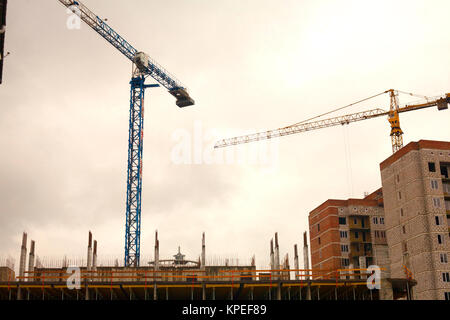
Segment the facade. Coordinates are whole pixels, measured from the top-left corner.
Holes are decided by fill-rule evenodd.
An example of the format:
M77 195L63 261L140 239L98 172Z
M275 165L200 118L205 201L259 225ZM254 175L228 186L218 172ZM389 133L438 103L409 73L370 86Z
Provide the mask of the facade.
M14 282L15 280L15 274L14 270L9 267L0 267L0 282Z
M377 265L384 269L382 276L387 279L389 271L389 262L384 221L383 198L382 191L379 189L362 199L334 200L327 200L309 214L312 269L334 272L339 269L351 269L366 268L372 265ZM352 272L339 272L344 276Z
M413 291L413 299L450 300L450 228L450 142L422 140L407 145L380 164L385 209L386 233L389 250L391 277L396 278L405 277L405 267L411 272L417 283Z

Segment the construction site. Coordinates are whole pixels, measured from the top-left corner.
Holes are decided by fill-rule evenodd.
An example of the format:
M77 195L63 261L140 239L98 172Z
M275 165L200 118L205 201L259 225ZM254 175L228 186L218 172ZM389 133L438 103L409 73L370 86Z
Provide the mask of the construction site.
M148 260L141 255L141 216L143 180L144 94L146 89L160 87L167 89L178 108L195 107L195 102L188 90L179 80L145 53L136 49L107 24L108 19L101 18L80 1L58 0L65 10L98 34L132 64L130 93L124 246L123 257L107 261L99 260L104 240L86 229L86 247L81 249L86 255L80 259L63 257L48 261L41 259L47 253L39 251L40 240L25 230L22 235L21 246L13 250L20 256L18 264L14 258L0 259L0 301L28 300L53 301L182 300L228 300L232 301L275 300L305 301L312 300L450 300L450 141L422 139L404 144L400 116L405 113L412 114L419 110L435 110L439 117L449 118L450 93L446 92L438 96L426 96L394 89L388 89L369 97L285 127L219 140L214 144L214 150L289 136L381 118L388 119L391 154L379 163L367 158L367 163L378 171L382 184L361 198L325 199L301 214L309 229L296 231L299 243L288 243L289 252L279 252L284 230L273 233L273 237L260 240L269 264L266 268L261 268L254 255L246 262L228 258L212 258L217 248L207 246L207 236L214 231L205 230L198 238L198 246L191 249L199 255L188 257L179 246L172 256L161 256L158 230L154 233L153 252ZM380 97L387 97L387 109L378 108L348 113L332 117L328 115ZM0 0L1 53L0 68L0 83L2 83L3 62L8 63L4 48L7 0ZM403 95L420 100L402 105L399 99ZM119 230L110 232L114 238ZM150 84L145 82L151 79L157 82ZM255 248L245 248L252 253Z

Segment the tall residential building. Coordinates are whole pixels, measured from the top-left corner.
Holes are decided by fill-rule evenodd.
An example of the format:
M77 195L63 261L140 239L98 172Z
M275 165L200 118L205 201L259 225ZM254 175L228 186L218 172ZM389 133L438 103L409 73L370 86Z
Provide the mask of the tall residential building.
M335 200L329 199L309 213L309 219L312 269L323 270L351 269L366 268L371 265L377 265L384 269L384 276L388 273L389 263L387 243L384 223L383 196L381 189L379 189L362 199Z
M391 278L405 278L405 267L409 269L417 283L413 290L413 297L417 299L450 300L450 228L450 142L422 140L408 144L380 164L385 209L386 233L389 250Z

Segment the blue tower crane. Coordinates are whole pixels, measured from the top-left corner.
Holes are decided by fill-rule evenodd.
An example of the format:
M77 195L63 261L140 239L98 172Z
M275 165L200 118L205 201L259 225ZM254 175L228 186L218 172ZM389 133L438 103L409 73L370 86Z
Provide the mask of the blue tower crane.
M146 88L164 86L176 99L176 104L179 108L194 105L194 101L189 95L184 85L146 54L137 50L102 20L79 1L69 0L58 0L123 54L133 63L132 78L130 82L131 88L128 151L127 184L126 215L125 242L125 250L124 265L137 267L140 263L140 241L142 190L142 170L143 140L144 132L143 128L144 114L144 94ZM149 76L160 84L145 84L145 80Z

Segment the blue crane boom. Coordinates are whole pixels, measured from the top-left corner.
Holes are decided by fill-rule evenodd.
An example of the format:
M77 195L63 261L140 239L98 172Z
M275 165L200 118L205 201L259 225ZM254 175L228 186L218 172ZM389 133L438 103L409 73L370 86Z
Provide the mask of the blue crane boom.
M135 63L136 56L139 52L129 43L115 31L103 20L95 14L79 1L71 0L58 0L64 5L77 15L88 25L116 48L130 60ZM189 95L184 85L154 60L147 56L147 64L143 66L143 72L156 80L159 84L168 89L171 94L177 98L177 104L180 108L194 104L194 100Z
M83 21L110 43L124 55L133 62L133 74L130 82L131 88L128 151L127 184L126 218L125 235L125 250L124 265L137 267L140 263L140 244L142 177L143 138L144 134L143 124L144 120L144 94L146 88L163 86L175 97L177 106L181 108L187 106L194 105L194 101L189 95L185 87L172 75L146 54L137 50L100 18L79 1L69 0L57 0L78 16ZM159 83L146 85L145 81L148 75Z

